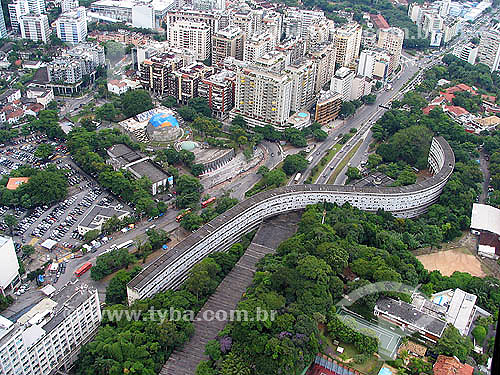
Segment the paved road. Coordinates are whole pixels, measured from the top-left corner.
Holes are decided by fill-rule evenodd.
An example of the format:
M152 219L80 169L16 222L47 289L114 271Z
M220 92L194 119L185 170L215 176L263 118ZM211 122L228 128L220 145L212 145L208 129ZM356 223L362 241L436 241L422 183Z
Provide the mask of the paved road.
M312 168L319 163L321 159L326 153L336 142L336 138L341 134L347 133L352 128L359 129L368 122L381 116L386 110L378 106L381 104L386 104L400 89L419 69L419 65L415 63L413 59L409 59L407 66L403 69L398 78L393 81L391 90L381 91L377 96L376 102L371 105L364 105L352 116L343 122L342 125L331 131L327 139L316 148L312 154L313 158L308 167L298 182L303 183L311 173ZM328 169L337 164L348 148L346 147L336 155L333 161L329 164ZM328 178L320 177L319 183L327 182Z
M244 193L259 181L261 177L256 173L259 167L263 165L270 169L272 169L283 160L283 155L281 152L279 144L274 142L264 141L260 144L263 146L265 154L263 163L262 163L246 172L242 175L235 176L233 180L210 189L211 195L215 196L220 195L229 190L231 197L236 198L240 201L245 199Z
M368 155L368 149L373 139L371 131L368 131L365 135L364 141L356 152L350 160L350 166L354 167L358 167L362 162L366 162ZM346 165L339 175L337 177L334 184L339 185L344 185L347 180L346 174L348 166Z

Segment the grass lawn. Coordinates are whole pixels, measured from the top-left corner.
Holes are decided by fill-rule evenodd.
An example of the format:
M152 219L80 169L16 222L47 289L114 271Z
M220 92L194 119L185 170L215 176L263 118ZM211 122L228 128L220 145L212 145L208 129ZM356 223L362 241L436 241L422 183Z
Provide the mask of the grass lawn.
M315 181L321 174L324 170L328 164L342 147L344 145L336 143L329 151L320 161L317 165L320 166L320 167L317 172L311 175L308 179L311 179L311 181Z
M348 163L349 161L354 155L362 144L363 140L360 140L353 149L352 148L339 164L332 175L328 181L328 184L334 184L335 181L337 177Z
M344 352L336 358L338 361L342 362L355 369L363 373L370 375L377 375L384 362L380 360L373 354L368 360L361 364L356 363L353 359L355 356L359 354L353 345L340 342L339 345L344 348ZM338 354L336 350L337 348L333 343L330 337L326 337L328 346L331 346L332 352Z

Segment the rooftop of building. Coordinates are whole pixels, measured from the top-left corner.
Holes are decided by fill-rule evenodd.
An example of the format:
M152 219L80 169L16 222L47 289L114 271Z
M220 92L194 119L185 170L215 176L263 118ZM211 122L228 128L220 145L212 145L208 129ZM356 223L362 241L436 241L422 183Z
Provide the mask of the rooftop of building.
M390 26L383 16L380 14L371 14L370 17L372 21L377 29L386 29L390 27Z
M471 223L470 228L475 230L482 231L487 231L495 234L500 236L500 209L494 207L486 204L474 203L472 208Z
M101 220L106 220L114 216L121 217L129 213L126 211L117 209L113 207L105 207L98 205L94 205L92 208L79 223L78 225L87 228L96 228L103 221Z
M13 178L9 178L6 188L9 190L15 190L21 185L28 182L29 181L29 177L11 177Z
M225 28L219 30L214 34L218 37L222 37L230 39L240 35L242 34L242 30L238 27L233 25L230 25Z
M149 160L144 160L129 167L131 169L141 176L147 176L151 182L154 183L167 179L168 174L154 164Z
M92 3L90 8L101 7L111 7L131 9L137 1L131 0L99 0ZM171 7L175 0L152 0L151 3L155 11L162 11L166 10Z
M443 320L422 312L412 305L400 300L396 300L388 298L380 298L376 304L376 309L382 312L382 313L390 315L406 323L418 328L426 331L438 337L440 337L446 328L447 322Z
M473 375L474 368L467 364L463 364L455 357L450 357L442 355L439 355L433 367L433 371L434 375Z

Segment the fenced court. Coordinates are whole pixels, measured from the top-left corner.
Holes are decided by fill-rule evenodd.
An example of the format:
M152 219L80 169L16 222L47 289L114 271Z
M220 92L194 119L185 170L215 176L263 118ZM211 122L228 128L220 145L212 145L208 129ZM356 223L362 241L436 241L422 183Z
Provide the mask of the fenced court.
M352 328L364 334L371 332L379 339L379 354L395 359L398 347L401 340L401 335L389 329L380 326L368 321L345 309L341 309L338 313L339 317Z

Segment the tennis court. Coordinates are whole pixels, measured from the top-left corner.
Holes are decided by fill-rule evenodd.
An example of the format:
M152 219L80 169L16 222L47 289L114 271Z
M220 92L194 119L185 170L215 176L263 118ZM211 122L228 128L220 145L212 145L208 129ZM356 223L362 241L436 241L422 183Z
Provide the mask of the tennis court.
M362 333L367 330L372 331L379 340L379 354L395 359L396 357L398 347L402 336L389 329L377 325L373 323L369 322L347 310L343 309L338 312L340 318L351 327L356 329Z

